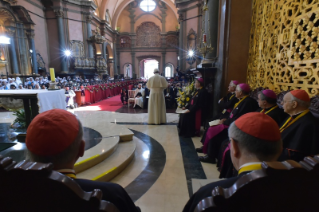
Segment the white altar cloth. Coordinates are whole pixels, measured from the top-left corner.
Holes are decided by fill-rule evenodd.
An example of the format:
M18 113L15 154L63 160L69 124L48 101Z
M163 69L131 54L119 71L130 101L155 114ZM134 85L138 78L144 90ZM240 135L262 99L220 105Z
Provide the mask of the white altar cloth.
M45 112L45 111L53 109L62 109L66 110L65 92L62 88L62 90L55 90L51 91L45 90L0 90L0 94L1 96L6 95L10 95L12 98L12 95L24 95L22 94L28 95L32 94L37 95L38 101L39 113ZM7 98L5 97L0 97L1 98Z

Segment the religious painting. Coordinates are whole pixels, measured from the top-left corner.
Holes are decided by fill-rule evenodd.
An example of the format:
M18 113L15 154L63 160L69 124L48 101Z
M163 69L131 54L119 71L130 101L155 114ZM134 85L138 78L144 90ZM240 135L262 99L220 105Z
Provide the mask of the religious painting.
M161 45L161 39L160 32L161 32L159 27L152 22L143 22L137 29L137 33L136 46L139 47L160 47Z

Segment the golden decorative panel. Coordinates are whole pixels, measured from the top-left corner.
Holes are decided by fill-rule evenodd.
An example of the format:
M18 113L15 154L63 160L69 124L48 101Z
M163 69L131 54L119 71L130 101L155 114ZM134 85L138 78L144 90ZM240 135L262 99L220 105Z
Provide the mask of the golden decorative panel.
M319 0L254 0L253 5L252 26L250 36L250 44L247 80L248 84L254 89L258 87L267 87L278 93L282 91L297 89L304 89L312 96L319 94Z

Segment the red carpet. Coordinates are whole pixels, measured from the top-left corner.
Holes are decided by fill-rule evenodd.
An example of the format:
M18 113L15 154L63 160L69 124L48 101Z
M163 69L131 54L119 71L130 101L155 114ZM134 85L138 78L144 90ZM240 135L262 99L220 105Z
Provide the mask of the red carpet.
M97 103L89 105L90 106L82 107L89 110L105 111L109 111L114 112L122 107L123 105L120 98L120 95L118 95L113 97L112 97L108 99L103 100Z

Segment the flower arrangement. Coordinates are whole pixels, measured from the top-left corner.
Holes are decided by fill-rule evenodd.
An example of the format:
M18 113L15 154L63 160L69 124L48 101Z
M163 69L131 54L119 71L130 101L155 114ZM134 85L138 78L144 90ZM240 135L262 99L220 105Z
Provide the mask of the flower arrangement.
M178 107L181 108L186 107L187 105L190 101L195 91L194 82L191 83L191 84L185 87L184 91L179 91L181 90L177 91L180 93L180 97L176 98L177 99Z

